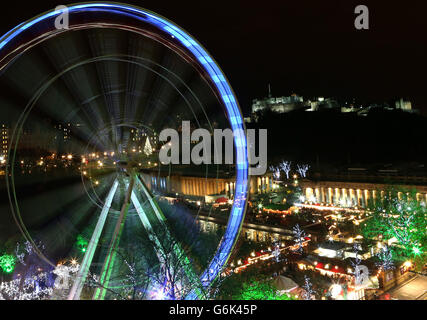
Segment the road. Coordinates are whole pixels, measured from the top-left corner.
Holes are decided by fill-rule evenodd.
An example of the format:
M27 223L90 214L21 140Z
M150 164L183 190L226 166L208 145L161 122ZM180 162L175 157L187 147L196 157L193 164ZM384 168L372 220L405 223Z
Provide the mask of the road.
M400 300L427 300L427 276L417 275L415 277L403 285L395 289L390 292L392 298Z

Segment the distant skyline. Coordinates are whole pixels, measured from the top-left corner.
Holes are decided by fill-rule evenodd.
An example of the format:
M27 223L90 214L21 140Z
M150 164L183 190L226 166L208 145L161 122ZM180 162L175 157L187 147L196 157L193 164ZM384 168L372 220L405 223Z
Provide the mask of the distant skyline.
M350 0L346 1L333 0L321 1L265 1L261 2L239 1L217 1L213 2L187 1L160 1L156 0L122 2L138 5L162 15L184 28L203 44L218 62L234 88L244 113L249 112L252 99L266 97L269 83L274 97L296 93L305 97L320 96L337 98L341 100L354 98L361 102L383 102L395 100L401 97L410 100L415 108L427 115L427 98L425 94L427 67L427 39L425 35L427 28L426 12L427 4L422 1L410 1L395 3L388 1L371 0L362 2ZM17 2L4 5L1 15L0 30L3 34L21 22L61 4L76 3L72 1L47 1L22 4ZM360 4L367 5L370 11L370 29L361 31L354 28L354 8Z
M307 96L302 95L297 92L288 92L275 94L272 90L271 93L271 98L289 97L293 95L296 95L303 98L305 102L309 100L313 101L319 98L323 98L328 99L326 98L336 99L340 103L354 104L358 106L360 105L365 106L376 104L381 105L387 104L391 107L394 107L396 102L401 99L412 102L406 97L393 97L387 100L370 100L365 98L359 99L352 97L344 97L337 94L328 96L324 95L305 95ZM257 97L255 97L251 100L263 100L269 98L268 86L264 95Z

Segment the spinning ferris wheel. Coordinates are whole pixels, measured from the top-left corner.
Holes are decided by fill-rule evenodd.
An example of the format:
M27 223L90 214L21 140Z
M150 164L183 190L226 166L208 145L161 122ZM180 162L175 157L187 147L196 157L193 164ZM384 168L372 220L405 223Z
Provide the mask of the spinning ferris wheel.
M176 227L184 218L179 211L162 204L161 196L144 181L144 173L172 176L175 172L194 171L217 175L218 167L208 165L201 170L195 166L162 166L156 157L160 148L159 133L163 128L179 128L181 121L188 120L198 129L219 127L243 130L244 124L237 100L226 78L214 60L200 44L184 30L168 20L152 12L130 5L105 2L76 4L44 13L13 28L0 39L0 82L4 90L1 97L2 109L15 119L9 123L11 141L7 156L6 176L12 213L24 237L37 249L36 238L46 244L46 250L37 252L48 263L54 266L57 258L70 253L70 244L77 234L84 234L87 243L82 254L80 266L67 299L81 299L90 273L97 275L98 285L89 291L91 299L109 299L111 289L121 285L116 279L120 268L118 261L123 250L135 247L134 232L142 233L152 247L141 253L139 260L144 260L143 267L153 273L161 269L162 279L146 283L147 298L168 298L203 299L207 290L222 271L233 249L244 218L248 188L248 167L245 135L234 136L236 158L234 199L225 231L204 263L197 263L191 245L180 237ZM67 28L58 28L58 17L66 13L68 22ZM179 271L181 276L177 282L172 274ZM128 268L136 268L127 261ZM185 233L193 232L190 227ZM191 289L180 290L185 286Z

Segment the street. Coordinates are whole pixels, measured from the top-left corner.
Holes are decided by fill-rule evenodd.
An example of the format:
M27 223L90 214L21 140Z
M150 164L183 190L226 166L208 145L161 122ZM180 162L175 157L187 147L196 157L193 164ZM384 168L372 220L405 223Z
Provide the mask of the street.
M395 289L390 292L392 298L400 300L427 300L427 294L426 290L427 286L427 276L417 275L416 276L403 285Z

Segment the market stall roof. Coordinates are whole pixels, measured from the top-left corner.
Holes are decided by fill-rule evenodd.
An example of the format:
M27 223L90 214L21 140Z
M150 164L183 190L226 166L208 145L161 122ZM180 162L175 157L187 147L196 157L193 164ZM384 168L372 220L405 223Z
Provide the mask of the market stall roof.
M298 288L298 284L297 284L291 279L287 277L283 276L278 276L274 278L273 283L273 284L278 290L288 292L292 291Z
M219 203L225 203L229 200L228 199L224 197L221 197L215 200L217 201L214 202Z
M349 247L349 244L343 242L337 241L327 241L325 242L321 242L323 243L319 244L319 248L321 248L331 250L341 250L346 248Z

